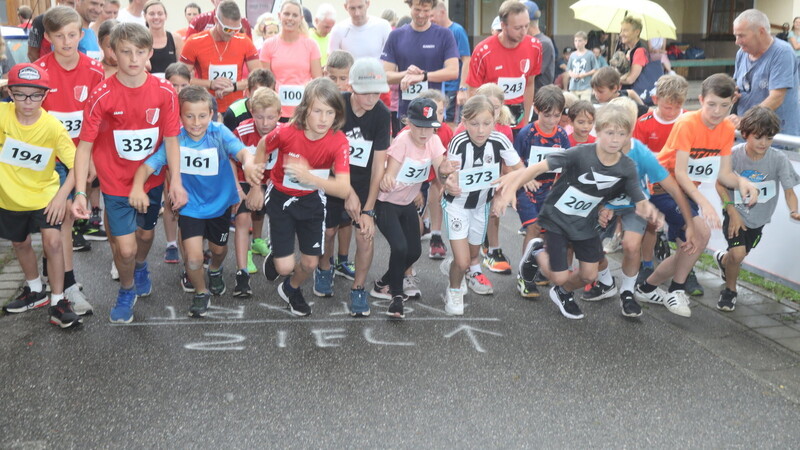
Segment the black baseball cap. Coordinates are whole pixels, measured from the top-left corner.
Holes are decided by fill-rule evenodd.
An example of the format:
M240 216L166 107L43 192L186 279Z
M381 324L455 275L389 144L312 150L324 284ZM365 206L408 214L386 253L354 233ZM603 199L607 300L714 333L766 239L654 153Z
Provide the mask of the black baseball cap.
M437 117L437 105L432 99L426 98L417 98L412 100L407 111L407 118L409 122L418 127L427 128L438 128L442 126Z

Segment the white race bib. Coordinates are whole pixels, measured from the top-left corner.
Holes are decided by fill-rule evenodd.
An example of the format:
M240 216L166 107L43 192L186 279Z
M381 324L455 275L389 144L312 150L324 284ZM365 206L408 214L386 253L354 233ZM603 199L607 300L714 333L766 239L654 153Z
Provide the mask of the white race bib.
M292 85L281 85L279 88L279 97L280 101L283 106L296 106L300 104L303 96L304 90L304 86Z
M166 77L164 72L159 72L155 73L152 73L150 74L160 79L165 79Z
M313 191L318 189L312 186L300 184L297 180L285 173L284 172L283 183L284 187L292 189L307 191ZM309 171L312 175L322 179L329 179L330 169L313 169Z
M526 86L526 81L524 77L519 77L515 78L509 77L498 77L498 84L503 90L505 100L509 100L516 99L523 96Z
M140 161L145 159L153 152L158 138L159 128L155 127L153 128L138 130L113 130L115 146L119 156L124 159L132 161Z
M219 169L219 160L217 148L211 148L198 150L180 146L181 158L180 173L189 175L210 176L217 176Z
M532 145L530 149L529 166L535 164L545 160L547 155L558 152L565 151L561 148L557 148L537 146ZM547 172L549 173L561 173L561 168Z
M49 113L60 121L68 131L70 138L78 138L82 125L83 119L83 111L65 112L50 111Z
M410 101L418 97L421 92L428 89L428 81L424 81L409 85L406 90L403 90L401 94L401 99Z
M688 161L688 173L689 177L692 181L703 182L716 182L720 168L720 156L712 156L710 157L695 159L690 157Z
M401 183L410 184L422 183L427 180L430 172L431 163L428 161L421 162L408 158L406 158L397 176L396 181Z
M271 170L274 168L278 158L278 149L274 150L268 154L268 159L265 166L265 170Z
M215 80L219 78L225 78L235 83L237 80L238 73L238 69L237 65L218 65L210 64L209 67L209 80Z
M489 189L492 187L491 183L499 178L499 163L494 163L469 169L459 170L459 186L463 192L471 192Z
M372 150L372 141L356 138L349 138L350 152L350 165L361 167L366 167L368 164Z
M96 61L102 61L104 57L102 50L89 50L91 51L86 51L85 55Z
M0 149L0 162L6 163L17 167L30 169L36 171L41 171L45 169L53 153L53 149L49 148L35 146L9 137L7 137L1 151Z
M555 206L558 210L567 215L583 217L587 217L591 212L598 205L602 198L588 195L579 190L573 186L569 186L556 203Z
M627 207L632 206L631 201L627 194L621 194L620 196L616 197L608 202L608 204L613 206L622 208L623 207Z
M753 183L759 191L758 196L757 203L765 203L776 196L777 192L777 180L770 180L772 181L756 182ZM742 199L740 192L738 190L734 190L734 203L739 204L743 204L747 203Z

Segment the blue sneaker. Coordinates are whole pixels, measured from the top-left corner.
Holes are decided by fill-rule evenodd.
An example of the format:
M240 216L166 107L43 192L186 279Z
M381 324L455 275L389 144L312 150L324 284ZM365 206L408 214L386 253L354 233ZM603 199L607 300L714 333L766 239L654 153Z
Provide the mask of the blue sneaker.
M134 274L135 290L136 296L141 297L145 297L150 295L152 291L152 284L149 275L148 265L146 261L141 269L135 269Z
M370 308L367 299L367 295L364 289L360 288L361 289L352 289L350 295L350 315L353 317L366 317L370 315Z
M180 257L178 247L170 245L166 247L165 253L164 262L170 264L178 264L180 261Z
M349 280L354 280L355 274L355 268L354 263L346 260L340 261L335 265L335 275L343 277Z
M323 297L333 297L333 285L334 269L322 270L317 268L314 273L314 286L313 291L316 296Z
M129 323L133 321L133 308L137 299L134 289L124 290L126 289L119 289L116 303L110 313L110 321L113 323Z

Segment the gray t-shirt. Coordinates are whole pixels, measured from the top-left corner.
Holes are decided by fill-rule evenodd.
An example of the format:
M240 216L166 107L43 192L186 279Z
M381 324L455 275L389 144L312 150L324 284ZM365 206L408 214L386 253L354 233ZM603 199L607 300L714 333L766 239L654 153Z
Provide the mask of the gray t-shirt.
M732 167L735 172L753 182L759 189L759 196L758 203L752 207L737 202L741 197L739 193L728 190L729 199L733 199L737 210L748 228L757 228L769 223L777 205L778 197L778 182L782 190L790 189L800 183L800 177L795 171L786 154L779 150L770 148L760 160L753 160L746 154L745 143L733 147L731 157Z
M542 62L540 74L536 76L534 81L535 91L537 91L542 87L548 85L553 84L555 77L555 51L553 42L549 37L542 33L533 36L541 42L542 50Z
M597 236L598 217L599 205L624 193L635 203L646 199L638 182L636 165L632 159L624 154L616 164L609 166L603 165L597 156L596 144L584 144L566 150L549 154L546 159L551 170L561 169L561 175L554 184L544 203L538 220L542 228L564 235L569 240L584 240Z
M593 53L593 52L586 50L583 55L579 55L577 51L572 53L569 58L567 66L568 71L574 72L578 74L582 74L596 69L597 61ZM591 76L578 79L572 78L570 79L569 88L570 91L579 91L591 89Z

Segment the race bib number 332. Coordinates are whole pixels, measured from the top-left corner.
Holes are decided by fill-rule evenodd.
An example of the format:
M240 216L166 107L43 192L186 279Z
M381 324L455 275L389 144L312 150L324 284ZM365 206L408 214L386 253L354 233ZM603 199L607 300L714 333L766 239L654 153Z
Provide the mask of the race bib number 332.
M120 158L132 161L141 161L148 157L154 150L159 136L159 128L153 126L153 128L138 130L114 130L113 132L115 147Z

